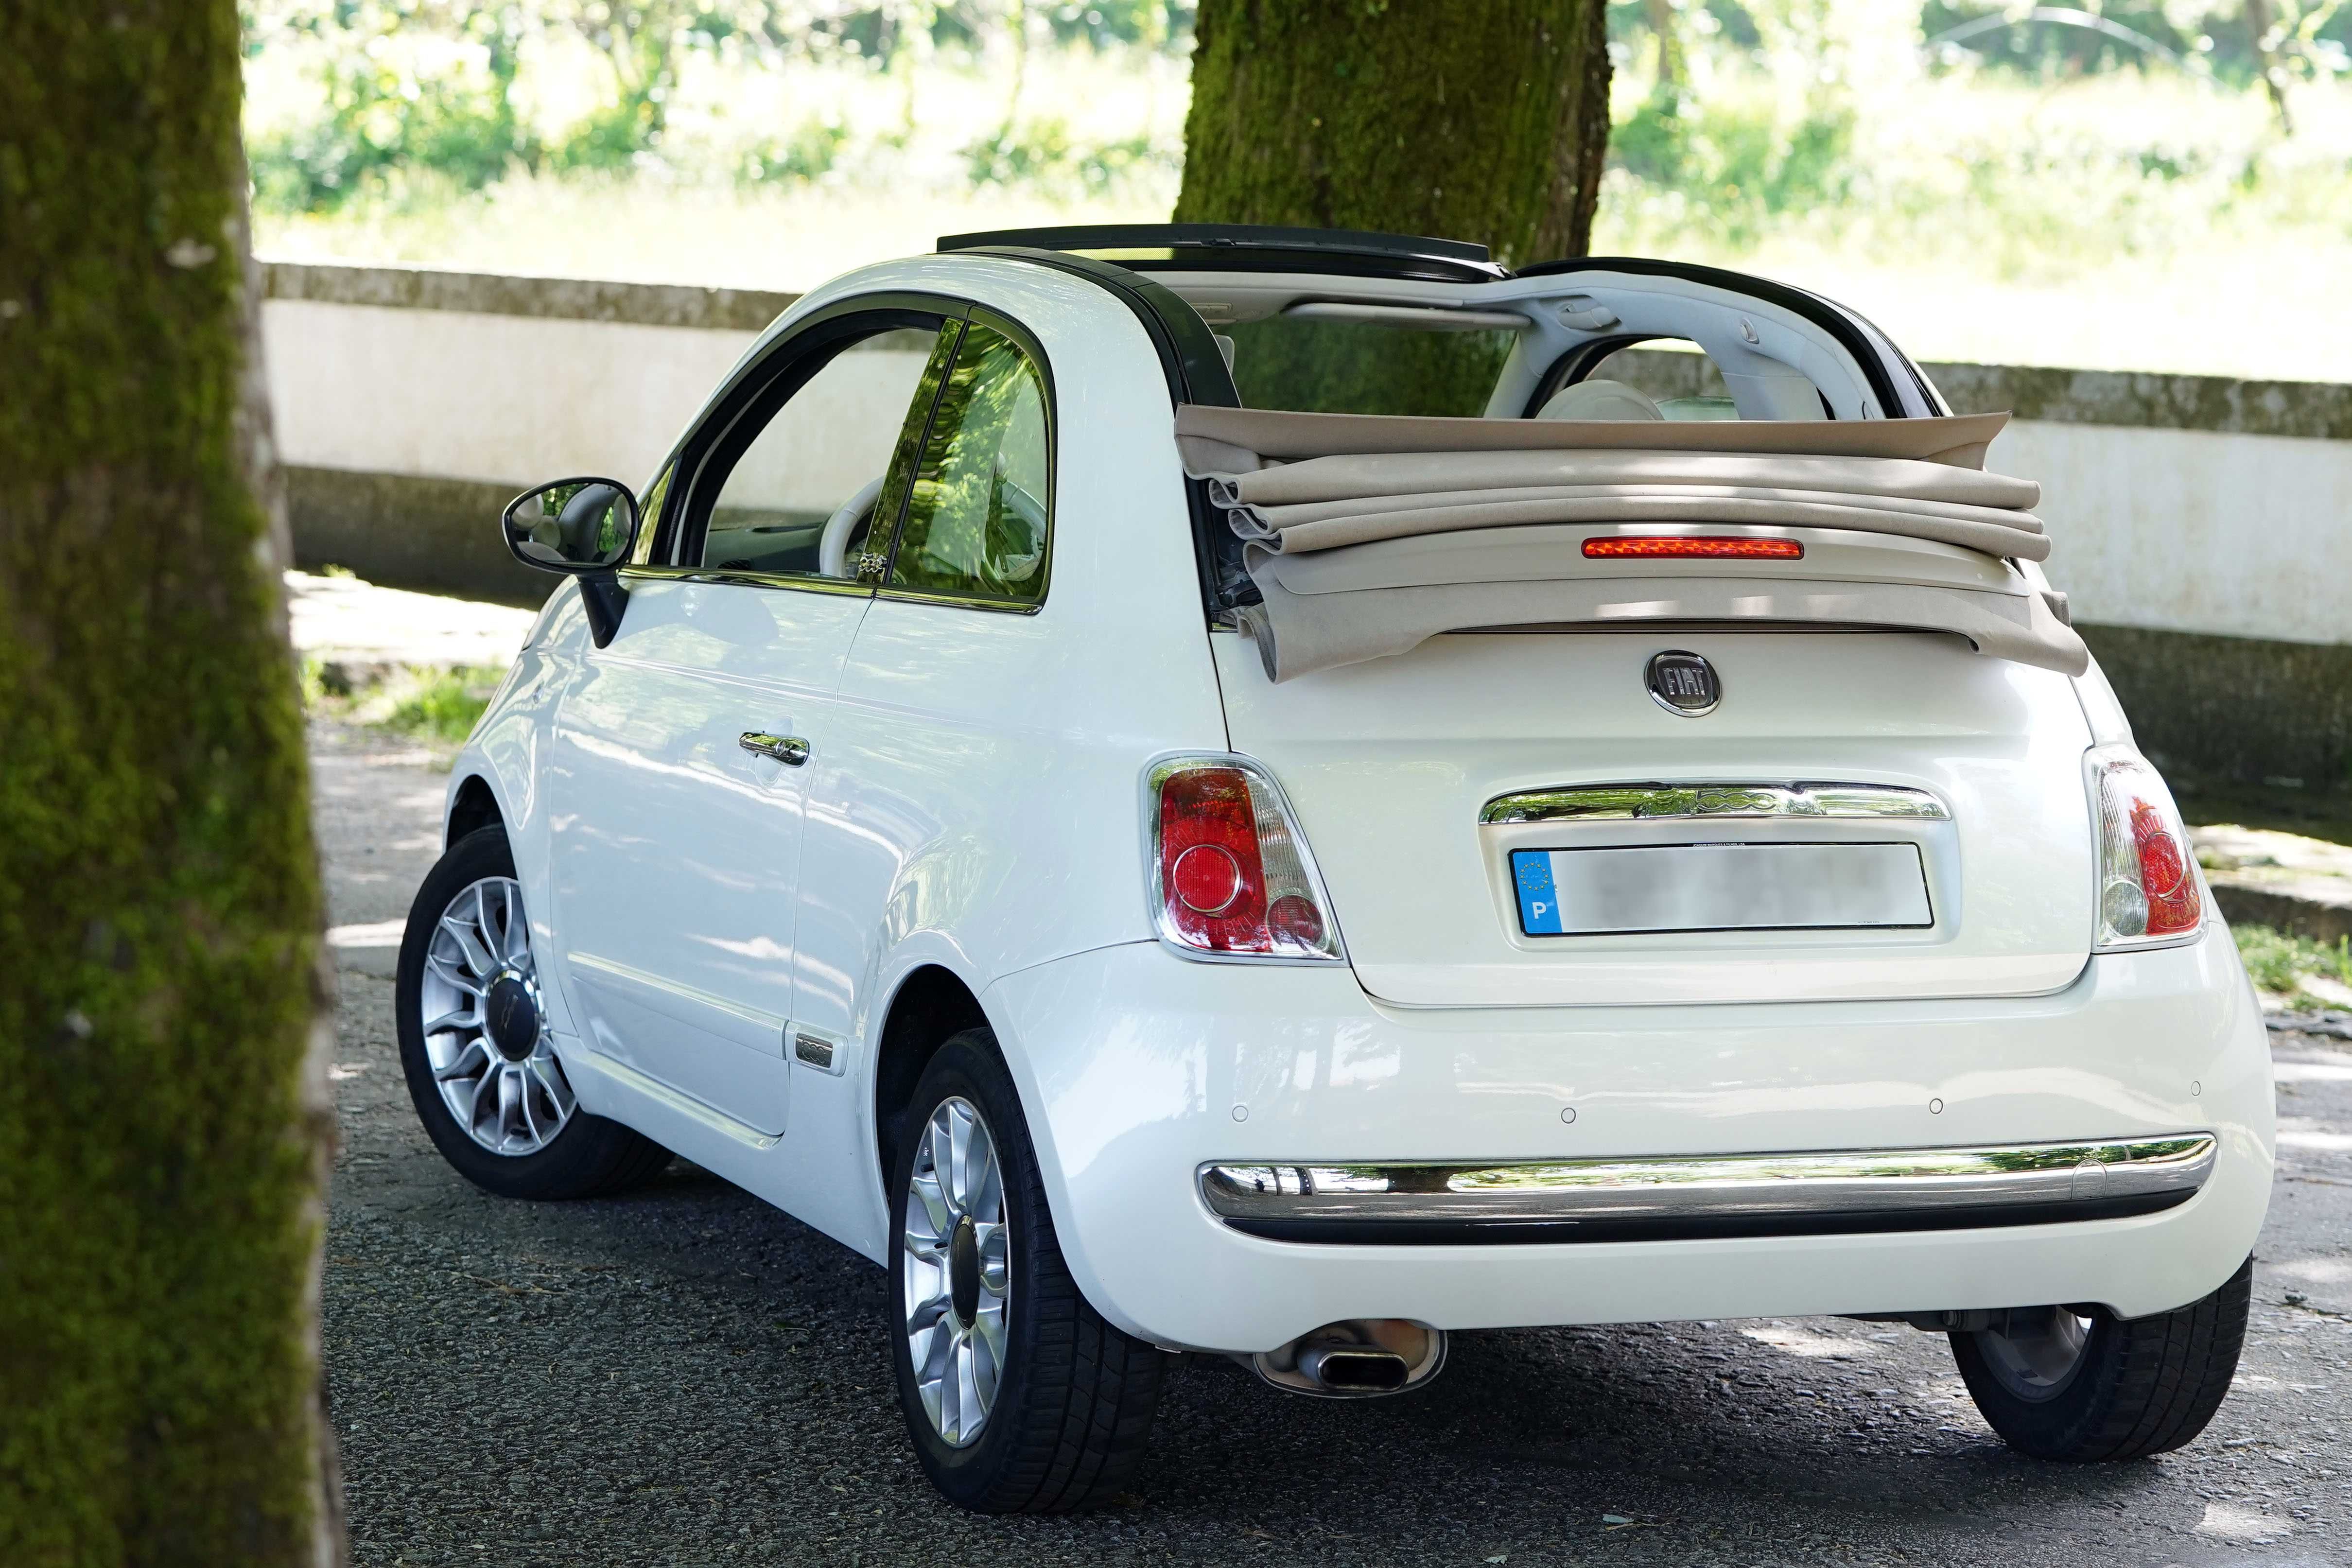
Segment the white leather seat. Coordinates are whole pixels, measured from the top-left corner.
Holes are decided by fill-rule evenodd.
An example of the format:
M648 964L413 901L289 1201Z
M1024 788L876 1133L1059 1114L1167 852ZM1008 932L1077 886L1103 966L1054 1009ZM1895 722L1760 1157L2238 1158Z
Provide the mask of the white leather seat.
M1540 407L1537 416L1543 419L1602 421L1616 420L1662 421L1665 416L1657 402L1638 389L1619 381L1601 379L1580 382L1562 389Z

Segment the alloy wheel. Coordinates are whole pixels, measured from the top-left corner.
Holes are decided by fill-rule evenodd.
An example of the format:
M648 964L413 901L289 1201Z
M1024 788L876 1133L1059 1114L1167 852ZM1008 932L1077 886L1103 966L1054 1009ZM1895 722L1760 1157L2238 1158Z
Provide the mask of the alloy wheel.
M500 1155L525 1156L543 1151L568 1124L577 1101L553 1050L518 881L509 877L489 877L467 885L449 900L440 915L427 949L419 1000L426 1058L445 1105L477 1144Z
M902 1306L904 1330L917 1388L933 1427L946 1443L961 1448L977 1440L1001 1388L1007 1343L1011 1249L1000 1163L990 1130L977 1107L960 1096L940 1102L921 1131L912 1163L903 1237Z
M1978 1338L1987 1367L2005 1391L2023 1401L2040 1403L2054 1398L2071 1384L2085 1362L2094 1321L2062 1306L2013 1310L2002 1315L1995 1327L1979 1331Z

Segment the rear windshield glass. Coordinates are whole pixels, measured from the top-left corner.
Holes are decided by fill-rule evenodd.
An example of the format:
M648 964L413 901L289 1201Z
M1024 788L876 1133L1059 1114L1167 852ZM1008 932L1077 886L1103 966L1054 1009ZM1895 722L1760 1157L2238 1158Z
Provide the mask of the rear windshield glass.
M1498 330L1433 331L1382 323L1275 317L1219 325L1216 331L1227 353L1241 401L1249 407L1349 414L1474 416L1484 415L1513 345L1514 333ZM1742 418L1713 359L1686 340L1653 338L1600 358L1563 359L1542 382L1529 411L1544 417L1593 419L1729 420ZM1800 379L1796 395L1809 405L1820 395ZM1788 408L1777 416L1812 416L1807 408Z
M1500 329L1457 331L1412 331L1384 324L1276 317L1218 326L1219 336L1230 340L1234 379L1243 403L1250 407L1353 414L1475 416L1484 414L1515 336Z

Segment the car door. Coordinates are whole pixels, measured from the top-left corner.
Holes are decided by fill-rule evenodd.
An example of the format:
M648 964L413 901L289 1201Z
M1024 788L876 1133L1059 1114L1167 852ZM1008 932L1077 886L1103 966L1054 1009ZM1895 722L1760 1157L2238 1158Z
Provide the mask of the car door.
M551 888L569 994L590 1047L622 1068L767 1137L785 1130L797 888L810 754L825 742L809 722L814 705L832 690L884 562L865 545L872 517L892 518L903 501L940 374L932 364L961 326L949 310L905 300L837 308L784 340L736 379L688 436L662 482L648 560L624 574L629 603L610 646L591 651L557 711L545 773L550 798Z
M830 743L816 758L796 961L798 1029L849 1049L871 1030L865 1011L889 946L923 931L968 932L971 917L1051 921L1051 911L1009 910L1000 893L1021 847L1076 833L1064 795L1072 781L1054 774L1052 733L1069 720L1038 704L1065 653L1039 621L1049 576L1055 457L1050 374L1035 343L1014 324L975 306L933 412L881 591L861 628L839 689L826 706ZM855 1233L860 1193L838 1184L795 1197L793 1212L837 1235Z

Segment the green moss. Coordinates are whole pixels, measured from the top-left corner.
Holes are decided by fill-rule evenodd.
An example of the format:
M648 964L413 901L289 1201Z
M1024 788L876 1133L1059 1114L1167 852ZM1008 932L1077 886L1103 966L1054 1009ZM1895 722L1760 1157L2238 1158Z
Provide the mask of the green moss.
M0 807L0 1561L10 1564L273 1563L311 1559L320 1491L312 1299L324 1126L300 1077L319 992L320 887L309 836L299 713L250 455L259 410L248 405L235 0L119 0L105 6L22 5L0 15L0 710L9 717Z

